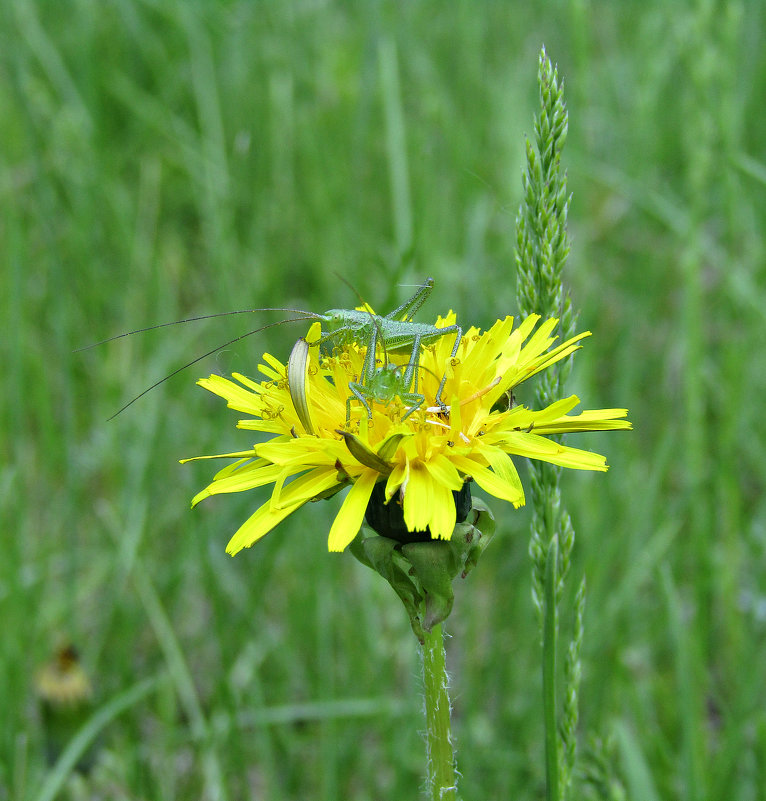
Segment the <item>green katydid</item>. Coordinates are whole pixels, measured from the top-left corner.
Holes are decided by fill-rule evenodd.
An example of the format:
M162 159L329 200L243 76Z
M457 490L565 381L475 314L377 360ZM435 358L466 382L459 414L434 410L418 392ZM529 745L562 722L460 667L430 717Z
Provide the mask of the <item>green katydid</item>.
M417 392L418 357L421 345L431 343L443 336L454 333L455 341L450 357L455 358L462 335L462 329L457 324L440 328L429 324L414 322L412 318L426 301L434 286L434 279L428 278L409 299L384 317L366 310L350 309L332 309L320 314L300 309L269 307L233 311L200 316L151 326L111 337L77 350L84 350L133 334L213 317L273 311L289 312L298 316L265 325L234 338L188 362L153 384L119 409L112 417L116 416L150 391L188 367L243 339L277 325L304 320L318 320L323 324L319 345L330 342L337 346L354 342L367 348L363 370L357 381L349 383L351 394L361 400L371 416L371 410L365 398L391 400L398 395L406 403L416 403L408 414L424 402ZM378 345L388 352L411 351L411 358L402 377L400 369L388 364L383 367L377 367L376 357ZM446 378L446 374L441 380L435 400L444 409L441 394ZM414 379L413 392L408 392Z
M456 324L440 328L429 324L416 322L412 319L428 298L434 286L434 278L427 278L413 296L387 315L381 316L365 310L330 310L323 316L328 325L328 332L321 335L320 343L337 336L340 343L352 341L367 347L362 372L357 381L348 382L353 397L361 401L371 418L373 412L367 400L388 404L397 396L407 405L412 404L406 413L405 418L422 405L426 397L417 392L420 347L453 332L456 336L450 358L455 358L462 336L462 328ZM402 367L388 363L387 352L399 352L410 349L410 358L402 374ZM446 380L446 373L441 379L435 398L437 405L446 408L440 396ZM380 343L387 360L382 367L377 366L377 347ZM350 420L351 396L347 403L347 424Z

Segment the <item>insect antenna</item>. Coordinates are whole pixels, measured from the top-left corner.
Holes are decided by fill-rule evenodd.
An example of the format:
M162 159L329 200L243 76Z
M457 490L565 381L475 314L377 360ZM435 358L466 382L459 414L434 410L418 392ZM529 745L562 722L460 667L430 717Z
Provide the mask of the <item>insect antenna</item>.
M118 334L97 342L75 349L72 353L77 353L103 345L121 338L162 328L196 321L241 314L246 314L270 311L278 311L306 315L296 320L309 319L315 319L319 317L312 312L300 309L290 308L265 307L263 308L238 310L202 315L145 327ZM284 320L272 325L294 321L292 320Z
M376 348L378 341L383 349L384 365L389 364L387 350L385 344L385 336L378 316L370 311L370 307L355 286L342 275L336 272L336 277L348 287L357 298L361 307L366 311L376 329L377 337L371 337L368 343L368 351L373 341ZM370 376L365 376L363 372L363 380L370 380L375 369L376 361L376 353L373 353L370 357L369 353L365 362L369 364Z
M236 337L224 343L179 367L134 397L108 418L109 422L142 397L171 378L189 367L229 346L254 334L282 324L315 319L316 315L308 312L303 316L274 322L263 326ZM156 328L175 323L167 323L157 326L149 327ZM211 316L222 316L233 312L210 315ZM118 336L126 336L126 333Z
M358 300L360 305L364 307L366 311L369 309L369 305L363 298L361 294L358 290L355 285L338 272L334 270L334 275L343 283L348 287Z

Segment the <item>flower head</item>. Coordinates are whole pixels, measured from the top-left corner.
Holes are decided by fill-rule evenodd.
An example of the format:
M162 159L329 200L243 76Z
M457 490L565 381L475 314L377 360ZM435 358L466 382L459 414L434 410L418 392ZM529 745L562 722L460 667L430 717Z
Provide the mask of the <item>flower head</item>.
M455 358L450 357L455 338L447 335L421 348L411 384L381 400L366 387L358 394L349 391L362 373L366 348L356 343L344 344L325 357L316 343L305 348L306 360L289 368L267 353L258 369L266 378L259 383L237 373L232 380L214 375L197 383L226 400L229 407L248 415L237 427L274 435L270 440L244 451L219 455L235 461L215 475L213 481L193 499L192 506L211 495L273 485L271 497L239 528L226 547L230 555L250 546L308 501L328 497L346 486L351 487L329 531L328 550L341 552L357 535L375 484L385 482L386 501L402 504L405 523L412 532L429 530L432 538L450 539L457 519L453 494L471 478L481 489L518 507L524 504L524 492L512 456L532 458L575 469L606 471L605 457L562 444L548 435L567 432L630 429L626 409L604 409L568 414L580 401L573 395L537 411L512 402L514 387L578 349L586 331L554 347L556 318L539 324L539 315L530 315L514 329L511 316L498 321L484 333L473 327L464 333ZM410 353L387 353L379 371L389 370L399 382L413 361ZM319 343L319 327L315 323L304 342ZM455 323L452 312L435 323L440 328ZM444 377L440 403L435 400Z

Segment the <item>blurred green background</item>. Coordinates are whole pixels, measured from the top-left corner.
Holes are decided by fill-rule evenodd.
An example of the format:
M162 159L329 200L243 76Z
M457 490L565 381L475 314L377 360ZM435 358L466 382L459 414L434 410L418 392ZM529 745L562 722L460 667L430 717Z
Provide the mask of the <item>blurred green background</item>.
M178 466L178 458L250 446L221 402L193 385L210 371L253 373L264 349L284 358L303 326L283 326L252 336L165 383L111 422L105 420L131 397L196 355L277 317L235 317L149 332L76 354L73 349L126 330L197 314L272 305L324 310L357 302L345 279L379 310L389 310L428 274L438 281L425 318L453 307L462 322L485 326L515 309L514 229L527 135L537 106L536 63L543 42L565 81L570 123L567 147L573 248L565 273L583 328L595 332L576 357L570 387L588 408L628 406L633 434L580 436L570 442L607 454L609 474L564 476L563 492L577 531L571 586L587 575L588 597L581 697L582 769L596 784L579 783L575 797L608 797L595 784L637 800L766 798L766 517L764 213L766 209L766 7L763 2L383 2L185 2L181 0L6 0L0 7L0 224L2 353L0 511L0 800L50 798L64 775L49 773L33 680L35 671L67 637L76 644L95 688L94 709L112 720L101 729L95 768L67 794L122 799L367 799L419 797L424 754L417 651L404 613L387 585L348 556L326 553L326 531L339 499L305 508L252 549L231 560L223 551L230 535L266 494L215 497L190 513L188 500L210 479L211 463ZM530 591L527 515L491 502L501 528L477 571L458 587L448 652L463 800L541 798L543 777L538 638ZM566 640L572 624L565 607L560 626Z

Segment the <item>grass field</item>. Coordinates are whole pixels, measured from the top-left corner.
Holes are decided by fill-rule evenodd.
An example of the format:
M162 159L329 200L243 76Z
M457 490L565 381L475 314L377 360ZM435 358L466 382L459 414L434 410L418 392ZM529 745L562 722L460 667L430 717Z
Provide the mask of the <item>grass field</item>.
M588 590L580 711L582 775L573 798L724 800L766 799L766 362L764 347L766 180L766 5L762 2L468 2L188 2L168 0L8 0L0 5L0 351L2 355L0 515L0 801L59 797L129 799L406 799L419 797L423 775L422 704L417 651L406 617L388 586L348 556L326 553L327 528L340 501L306 507L253 548L232 559L223 552L230 534L268 494L246 493L211 499L189 512L189 499L210 479L210 464L178 465L178 458L250 447L233 414L193 383L212 371L253 373L264 349L284 358L303 326L283 326L252 336L174 378L107 423L122 404L170 371L214 346L279 316L236 317L150 332L75 354L72 350L116 333L187 316L260 306L296 306L319 311L358 302L347 281L379 310L394 308L425 275L437 278L429 313L455 308L462 322L484 326L515 310L514 221L520 200L524 144L537 108L537 55L543 42L567 85L571 253L565 274L583 328L594 333L577 356L569 387L590 408L629 406L634 433L573 437L571 443L607 454L610 473L565 475L562 488L577 531L572 586L585 574ZM477 570L458 586L448 651L463 801L544 797L538 627L530 596L529 514L491 502L500 530ZM76 643L96 691L93 710L104 719L90 776L72 780L48 768L33 676L64 638Z

